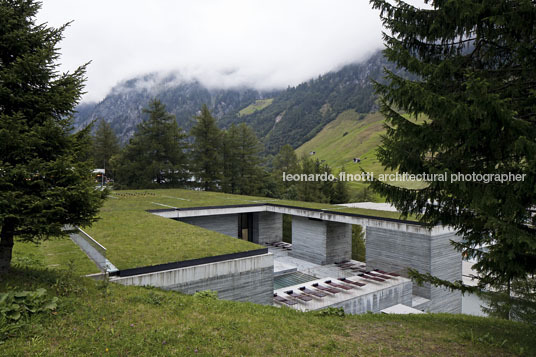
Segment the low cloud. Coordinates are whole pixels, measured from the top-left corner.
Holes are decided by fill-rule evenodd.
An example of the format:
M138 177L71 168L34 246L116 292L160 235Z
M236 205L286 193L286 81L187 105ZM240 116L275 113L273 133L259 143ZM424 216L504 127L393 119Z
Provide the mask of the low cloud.
M208 86L221 88L241 86L248 86L260 89L286 88L347 64L361 61L382 47L381 33L382 29L378 13L364 0L317 1L313 0L276 0L268 1L246 0L151 1L141 0L88 1L46 0L37 22L46 22L54 27L75 20L64 33L65 37L61 44L61 70L74 70L78 65L91 61L88 68L85 101L101 100L118 82L149 73L160 73L150 81L163 79L170 73L182 80L196 79Z

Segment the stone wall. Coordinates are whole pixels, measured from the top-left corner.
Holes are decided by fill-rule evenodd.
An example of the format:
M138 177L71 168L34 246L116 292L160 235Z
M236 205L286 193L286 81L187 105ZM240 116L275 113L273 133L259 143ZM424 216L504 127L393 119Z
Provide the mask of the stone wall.
M462 263L461 254L455 251L450 243L450 239L460 239L452 233L445 233L436 235L386 229L374 227L367 227L366 254L367 268L398 272L407 277L407 268L412 268L422 273L428 273L449 281L461 280L462 276L461 269ZM449 292L442 288L434 287L427 284L420 286L414 284L412 293L430 300L430 312L448 312L457 313L461 312L461 295L457 292Z
M291 255L295 257L321 265L330 264L351 258L351 224L323 221L296 216L293 216L292 223L292 250Z
M359 296L350 300L332 305L332 307L342 307L347 314L362 314L368 312L378 313L383 309L399 304L402 304L411 307L412 297L412 285L411 281L406 281L398 285L364 295Z
M201 216L197 217L178 218L177 220L190 224L231 236L237 238L238 238L238 214L229 214L227 215Z
M276 242L282 241L282 214L269 212L260 212L256 213L253 213L253 242L260 244Z
M112 277L110 281L125 285L150 286L192 294L198 291L213 290L218 292L218 297L225 300L246 301L261 304L272 304L273 286L273 258L272 254L261 255L187 267L126 277Z

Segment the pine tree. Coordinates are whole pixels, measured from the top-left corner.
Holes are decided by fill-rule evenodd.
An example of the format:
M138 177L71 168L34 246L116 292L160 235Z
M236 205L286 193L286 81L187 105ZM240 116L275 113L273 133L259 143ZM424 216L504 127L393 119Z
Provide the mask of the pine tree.
M211 115L207 106L203 104L200 115L196 117L197 122L192 128L190 133L195 139L192 152L192 165L194 174L201 188L207 191L213 191L219 189L221 185L222 174L223 170L222 165L222 156L221 152L222 146L222 135L221 130L217 127L215 118Z
M0 1L0 4L0 134L0 274L5 273L10 265L15 236L19 241L38 242L53 236L64 236L66 226L91 225L102 201L102 193L94 189L91 164L83 159L89 156L89 128L75 134L71 134L73 113L82 93L85 71L85 66L81 66L73 72L61 74L57 72L59 54L58 45L66 26L54 28L36 24L35 20L40 4L30 0Z
M115 155L119 154L120 148L118 139L110 125L103 118L98 121L93 140L93 160L96 168L102 168L106 170L106 177L113 177L112 172L113 171L110 165L110 159Z
M524 180L494 181L487 183L479 181L436 181L419 190L404 189L374 182L372 187L405 214L414 214L429 225L441 224L454 227L464 238L455 248L479 259L475 267L481 276L480 285L504 286L514 279L524 279L527 275L536 273L536 217L530 217L529 208L536 206L536 13L536 4L530 0L506 0L430 1L431 9L422 10L401 2L394 4L384 0L370 0L373 7L380 10L383 23L389 31L384 34L386 57L410 73L414 79L406 79L387 71L387 84L376 83L377 93L381 95L382 110L389 126L378 156L382 164L391 169L412 173L446 174L504 174L525 175ZM478 249L482 244L487 250Z
M187 148L186 135L176 123L175 116L166 112L165 105L155 98L149 104L142 112L148 115L148 120L141 122L138 126L135 134L118 159L117 180L120 185L131 188L151 187L155 184L177 187L185 186L188 175L188 164L185 149Z

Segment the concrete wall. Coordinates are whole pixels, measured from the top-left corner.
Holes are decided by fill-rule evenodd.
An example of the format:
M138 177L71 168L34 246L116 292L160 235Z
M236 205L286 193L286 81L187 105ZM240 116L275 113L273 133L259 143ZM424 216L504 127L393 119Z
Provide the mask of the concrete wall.
M350 259L351 255L352 225L348 224L332 222L326 222L327 231L326 242L326 264L330 264Z
M451 232L446 234L431 236L431 269L430 273L434 276L448 281L462 280L462 264L461 253L455 250L450 241L460 241L460 237ZM440 287L432 287L430 288L431 294L431 303L430 310L440 312L461 313L462 303L462 294L458 291L452 292Z
M322 265L329 264L351 258L351 225L342 223L321 221L297 216L294 216L292 220L292 242L293 246L290 255L311 262Z
M226 215L205 216L195 217L180 218L176 220L178 220L190 224L202 227L203 228L214 231L234 237L238 238L238 214L228 214Z
M459 239L452 232L435 235L431 233L427 234L406 232L374 227L367 227L366 255L367 269L380 269L388 271L396 271L407 277L407 268L413 268L422 273L429 273L442 279L453 281L462 279L461 268L462 263L461 254L455 251L450 243L450 239ZM461 295L457 292L449 292L442 288L434 287L427 284L420 286L414 283L413 294L432 300L430 304L430 312L451 312L456 313L461 312Z
M304 302L298 299L298 304L292 306L292 308L303 311L311 311L323 309L329 307L341 307L349 314L360 314L368 312L380 312L381 310L394 305L401 304L412 307L412 281L403 277L399 277L380 283L366 281L354 275L350 280L363 282L367 282L365 286L356 289L346 290L333 295L331 294L321 298L314 298L310 301ZM282 288L275 291L280 297L288 298L286 292L290 290L299 293L299 288L303 286L315 291L313 284L318 283L325 286L325 280L335 280L331 278L324 278L293 286ZM276 302L274 305L279 306Z
M257 213L253 213L253 242L260 244L282 241L282 224L283 220L282 218L282 214L269 212L261 212Z
M80 228L78 233L72 233L69 235L72 241L79 246L82 251L91 259L102 272L114 272L118 270L106 257L106 249L83 231Z
M158 272L125 277L111 278L110 281L125 285L148 286L153 286L165 289L178 291L188 294L192 294L198 291L209 290L214 290L218 292L218 297L225 300L246 301L261 304L272 304L273 292L273 254L265 254L256 256L229 260L225 261L169 270Z
M411 281L406 281L398 285L380 290L376 292L360 296L350 300L332 305L332 307L342 307L347 314L360 314L368 312L378 313L383 309L390 307L394 305L401 304L411 307L412 293L412 285Z

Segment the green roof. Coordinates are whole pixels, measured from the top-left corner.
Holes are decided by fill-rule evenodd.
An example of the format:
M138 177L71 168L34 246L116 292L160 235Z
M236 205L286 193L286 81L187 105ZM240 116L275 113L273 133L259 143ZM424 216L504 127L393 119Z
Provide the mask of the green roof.
M112 191L99 214L99 220L84 230L107 249L107 257L119 270L213 256L259 249L259 245L178 221L161 217L146 211L156 209L219 206L262 203L270 203L334 211L395 219L401 218L397 212L392 212L343 207L327 204L282 200L278 200L262 197L245 196L220 193L177 189Z

